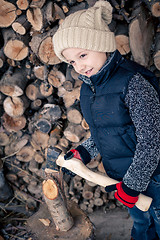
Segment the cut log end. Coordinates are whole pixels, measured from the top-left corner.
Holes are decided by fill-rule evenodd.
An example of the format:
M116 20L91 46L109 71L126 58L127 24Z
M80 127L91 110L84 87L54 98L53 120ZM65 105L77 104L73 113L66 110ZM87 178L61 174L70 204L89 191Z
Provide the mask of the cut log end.
M28 47L24 45L24 43L23 42L19 40L15 40L11 39L12 40L8 41L4 48L4 52L7 57L11 59L19 61L22 60L27 57L28 53Z
M48 199L53 200L58 196L58 188L56 182L53 180L49 179L43 182L43 187L42 187L44 195L48 198Z

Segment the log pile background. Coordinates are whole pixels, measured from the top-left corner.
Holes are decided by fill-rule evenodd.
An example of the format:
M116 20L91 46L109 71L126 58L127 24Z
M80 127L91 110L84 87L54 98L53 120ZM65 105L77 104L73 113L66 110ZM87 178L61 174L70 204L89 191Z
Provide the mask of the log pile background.
M69 0L63 1L59 0L55 1L45 0L12 0L8 1L0 0L0 115L1 122L0 133L0 155L4 165L4 169L6 177L14 190L14 198L8 206L0 203L0 207L3 209L0 213L2 217L9 211L27 214L35 210L40 202L43 202L42 191L42 182L44 177L42 169L46 159L46 152L49 146L55 146L61 149L65 154L70 148L74 148L91 135L89 129L82 115L79 104L79 100L80 88L82 83L78 80L78 76L72 68L66 64L61 62L54 54L52 43L52 37L64 18L73 12L93 6L96 0ZM109 0L113 7L113 19L110 25L110 29L115 32L118 49L124 57L134 60L143 65L155 73L160 78L160 1L152 0L139 1ZM81 208L89 213L102 206L109 209L115 208L119 204L114 200L113 193L109 194L105 193L104 189L86 181L77 176L73 178L65 176L66 184L66 194L68 198L73 200L78 203ZM88 165L94 171L105 173L99 156ZM20 201L24 207L16 207Z

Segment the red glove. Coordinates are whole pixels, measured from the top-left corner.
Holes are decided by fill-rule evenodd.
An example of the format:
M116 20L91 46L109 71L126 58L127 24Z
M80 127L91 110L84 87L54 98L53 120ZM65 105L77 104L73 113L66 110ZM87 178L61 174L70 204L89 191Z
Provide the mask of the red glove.
M133 208L135 204L138 200L138 198L139 192L133 190L128 188L123 182L121 182L117 183L117 184L105 187L105 190L108 192L115 190L117 190L114 195L117 200L118 200L126 206L130 208Z
M81 157L78 150L74 149L71 149L73 150L69 150L73 153L73 157L74 157L82 161Z

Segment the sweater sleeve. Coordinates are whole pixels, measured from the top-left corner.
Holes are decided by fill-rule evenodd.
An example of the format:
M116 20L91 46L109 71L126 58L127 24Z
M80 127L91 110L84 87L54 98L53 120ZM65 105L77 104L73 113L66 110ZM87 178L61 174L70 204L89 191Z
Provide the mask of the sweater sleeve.
M129 110L130 115L134 125L135 125L136 131L137 143L135 152L132 163L128 169L123 179L123 181L127 187L128 187L139 192L145 191L150 181L150 179L158 164L160 160L160 146L159 142L160 138L160 108L159 97L157 93L150 83L139 74L136 74L130 81L128 86L128 90L127 94L125 98L125 102Z
M78 151L80 152L82 150L83 152L87 152L89 154L90 158L90 160L98 155L99 152L96 146L92 137L89 137L89 138L79 145L79 147Z

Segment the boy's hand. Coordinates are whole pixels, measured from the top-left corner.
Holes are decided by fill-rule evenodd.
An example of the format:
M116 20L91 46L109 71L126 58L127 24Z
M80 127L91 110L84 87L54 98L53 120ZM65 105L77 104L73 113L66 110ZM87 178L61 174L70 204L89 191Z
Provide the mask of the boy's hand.
M138 198L139 192L133 190L127 187L123 182L119 182L119 183L109 186L105 187L106 192L110 192L116 190L117 190L114 195L117 200L118 200L126 206L130 208L133 208L135 204L138 200Z
M74 157L75 158L76 158L82 161L81 157L78 151L79 150L73 149L71 150L64 155L64 159L67 160L69 160ZM62 167L62 172L67 174L68 175L72 176L73 178L76 174L64 167Z

